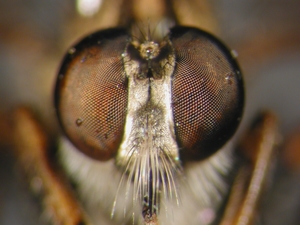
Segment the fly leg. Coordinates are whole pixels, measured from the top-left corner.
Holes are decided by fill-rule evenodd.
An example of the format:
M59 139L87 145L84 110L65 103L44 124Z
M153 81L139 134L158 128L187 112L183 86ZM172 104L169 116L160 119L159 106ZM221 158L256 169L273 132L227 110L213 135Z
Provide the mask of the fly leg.
M83 211L73 194L72 188L66 182L61 173L59 174L57 165L51 160L48 139L40 124L36 120L28 109L20 108L13 113L13 136L16 154L18 160L20 164L25 171L30 180L39 180L41 184L41 190L38 190L38 193L42 199L44 210L48 218L53 224L72 225L85 225L90 224L87 220Z
M238 155L241 156L243 164L240 168L233 184L225 211L220 225L252 225L257 215L257 209L259 205L260 198L266 187L266 181L270 170L272 166L276 147L279 137L276 117L271 112L263 112L257 118L243 140L238 150Z

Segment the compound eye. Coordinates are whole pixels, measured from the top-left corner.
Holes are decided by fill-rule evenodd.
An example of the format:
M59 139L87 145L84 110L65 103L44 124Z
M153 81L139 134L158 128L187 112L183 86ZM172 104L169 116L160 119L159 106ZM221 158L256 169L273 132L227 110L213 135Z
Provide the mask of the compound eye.
M226 47L221 42L211 35L205 32L195 28L183 27L176 27L170 30L169 38L172 43L175 52L176 60L176 67L173 75L172 92L172 99L175 129L176 136L181 150L180 154L183 159L198 160L203 159L211 155L227 142L236 130L241 118L244 104L244 93L242 77L240 70L234 58Z
M58 77L55 92L55 103L60 123L66 134L77 148L89 156L99 160L107 160L114 156L118 148L122 138L125 121L127 102L127 88L125 75L122 62L122 56L129 37L125 30L121 29L108 29L93 34L84 39L75 46L70 49L63 62Z

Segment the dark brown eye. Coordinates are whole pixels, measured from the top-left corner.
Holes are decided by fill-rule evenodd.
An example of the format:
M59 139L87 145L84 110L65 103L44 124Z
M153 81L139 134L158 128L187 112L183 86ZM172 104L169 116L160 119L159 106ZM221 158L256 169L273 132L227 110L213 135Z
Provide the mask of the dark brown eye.
M174 27L170 32L169 37L175 51L176 61L176 67L173 75L172 92L172 97L175 131L178 143L181 148L180 155L185 159L202 159L212 154L226 142L234 133L240 121L243 109L244 99L244 94L242 78L239 67L227 48L219 41L211 35L198 29L183 27Z
M60 122L66 134L75 145L79 149L91 157L101 160L106 160L114 156L122 139L126 114L127 100L127 84L122 62L122 54L128 41L129 37L126 31L122 29L109 29L92 34L70 49L62 64L58 77L55 93L55 102Z
M62 64L58 77L55 93L55 102L60 122L66 134L78 149L97 160L107 160L113 157L118 153L120 158L125 156L130 158L131 150L142 151L137 147L150 140L156 140L155 144L163 148L174 141L174 131L177 144L171 144L179 147L179 154L182 160L198 160L207 157L216 151L233 135L240 121L243 109L244 94L241 73L237 64L227 48L213 36L196 28L184 27L174 27L166 38L160 44L150 41L142 43L131 42L131 38L124 29L109 29L92 34L70 49ZM170 126L167 119L168 112L173 113L174 126ZM126 144L120 149L121 142ZM125 126L128 134L124 135ZM178 152L176 148L169 151ZM168 134L166 138L160 134ZM129 123L125 125L128 118Z

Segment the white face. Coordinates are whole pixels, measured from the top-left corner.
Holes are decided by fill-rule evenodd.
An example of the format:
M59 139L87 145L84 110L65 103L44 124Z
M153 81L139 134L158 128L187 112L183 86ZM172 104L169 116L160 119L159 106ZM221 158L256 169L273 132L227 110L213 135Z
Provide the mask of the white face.
M173 8L178 11L183 25L191 25L217 33L217 22L221 28L221 35L238 53L243 70L246 75L246 81L250 80L250 85L247 91L247 106L245 115L247 119L260 108L272 108L278 113L282 122L284 131L288 131L298 118L299 112L298 96L299 70L299 54L298 43L292 37L297 29L293 28L299 22L299 13L294 13L298 7L281 6L271 5L265 8L257 3L217 3L219 11L212 17L204 2L205 12L198 10L201 3L194 1L176 1ZM3 68L8 68L2 76L0 92L5 96L10 96L4 102L11 105L17 102L33 102L45 117L48 124L52 125L54 120L48 120L54 115L51 98L53 82L59 59L63 51L73 42L83 35L96 29L115 26L120 12L124 11L119 1L113 1L109 4L104 0L99 7L97 16L89 19L79 19L79 25L74 25L76 18L66 25L49 16L38 13L30 26L37 26L37 30L23 29L14 29L18 32L26 32L21 35L13 35L14 38L4 42L3 60ZM221 151L206 161L186 163L182 168L177 142L174 136L174 123L165 138L171 137L170 145L172 150L171 158L181 166L173 170L175 184L171 188L175 197L165 200L161 205L159 214L163 225L170 221L167 213L172 211L174 224L207 222L213 218L215 213L214 204L219 201L226 190L226 183L221 178L219 171L230 171L232 161L230 143L224 147L226 151ZM123 220L124 209L126 209L126 220L132 221L132 212L137 209L136 220L141 220L140 211L140 201L135 202L136 206L133 210L133 198L134 182L128 181L128 174L134 170L130 169L125 174L127 158L118 166L114 158L103 163L93 160L72 147L63 140L61 153L66 169L74 179L80 183L81 197L88 200L87 208L98 216L99 210L93 206L100 204L100 211L104 212L101 219L95 217L95 221L107 220L107 223L118 224ZM151 15L156 18L161 16L158 9L163 7L158 3L145 4L142 0L134 3L138 9L137 20L147 22L141 22L143 29L148 29L147 21L151 12L158 12ZM159 27L169 27L173 22L165 18L155 31L160 35L166 35ZM171 108L164 118L164 125L174 120ZM171 104L172 100L166 96L159 103L165 106ZM59 54L53 52L53 46L57 46L57 39L62 40L60 44ZM59 26L64 31L63 38L58 36L55 26ZM129 115L126 119L126 134L130 133ZM13 7L20 16L26 7ZM120 159L129 153L118 150ZM122 138L123 147L127 145L129 138ZM169 86L165 84L163 93L168 93ZM64 8L59 1L59 8L52 11L56 12ZM48 4L44 11L52 12ZM274 56L270 57L266 52L274 52ZM110 216L114 210L114 217L111 223ZM162 185L156 188L160 191L164 189ZM64 9L61 17L67 16ZM12 79L16 74L20 74L17 79ZM49 17L55 25L49 24ZM155 19L149 21L156 25ZM95 3L94 11L99 6ZM268 27L277 27L274 30ZM16 24L22 24L19 20ZM272 51L268 47L270 43Z

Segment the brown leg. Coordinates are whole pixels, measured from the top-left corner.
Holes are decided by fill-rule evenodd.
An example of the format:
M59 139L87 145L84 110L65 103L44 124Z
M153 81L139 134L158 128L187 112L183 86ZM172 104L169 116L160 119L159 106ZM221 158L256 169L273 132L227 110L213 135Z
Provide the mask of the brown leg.
M78 225L89 224L85 218L85 216L79 205L76 201L72 193L71 189L64 180L61 174L57 173L56 168L49 158L48 140L46 135L31 113L26 109L22 108L15 111L13 115L13 135L17 157L21 165L26 171L26 173L31 181L31 183L35 183L38 185L32 185L41 187L39 191L42 195L44 207L49 218L54 224L71 225Z
M256 215L257 207L259 203L259 198L264 190L265 182L274 154L275 146L278 142L278 131L276 118L271 112L263 112L252 126L250 130L245 137L239 149L238 153L245 159L245 163L241 167L235 180L230 194L228 204L225 211L221 225L251 225Z

